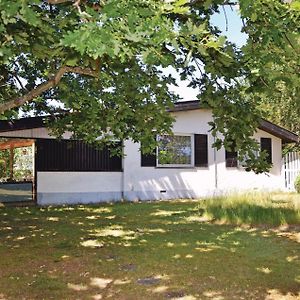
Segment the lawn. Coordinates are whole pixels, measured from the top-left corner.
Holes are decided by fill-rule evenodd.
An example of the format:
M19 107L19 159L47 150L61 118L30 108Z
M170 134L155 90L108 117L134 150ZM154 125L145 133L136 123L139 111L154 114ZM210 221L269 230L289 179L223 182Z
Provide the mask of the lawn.
M223 198L194 201L180 201L137 203L125 203L84 206L52 207L41 208L35 207L0 207L0 299L182 299L300 299L300 238L299 233L300 223L299 198L292 195L266 195Z

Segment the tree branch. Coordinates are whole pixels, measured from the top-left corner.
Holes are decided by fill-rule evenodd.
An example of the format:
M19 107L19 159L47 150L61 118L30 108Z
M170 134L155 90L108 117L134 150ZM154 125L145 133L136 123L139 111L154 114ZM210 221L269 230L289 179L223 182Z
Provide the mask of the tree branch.
M289 44L292 48L294 50L297 52L298 52L297 49L296 50L293 44L286 33L284 31L284 36L286 40L287 40Z
M45 1L49 4L53 4L54 5L64 3L71 2L75 2L75 0L47 0Z
M27 90L22 83L20 79L16 73L12 73L11 71L11 74L17 81L23 91L27 91Z
M238 3L238 1L233 1L235 0L231 1L230 0L226 1L223 1L225 2L221 5L237 5ZM191 6L195 5L196 4L201 2L203 4L204 1L202 0L194 0L190 1L188 5Z
M56 74L47 81L39 85L35 88L26 94L4 103L0 104L0 114L4 113L4 112L14 108L19 107L27 102L31 101L40 95L44 92L58 85L62 78L64 74L69 73L74 73L94 77L98 76L99 69L95 70L88 68L64 66L63 66L58 69Z
M65 3L70 2L74 3L72 4L78 11L80 15L86 17L91 18L91 16L87 13L83 11L82 10L80 6L81 2L81 0L46 0L48 4L52 5ZM87 22L87 20L85 19L82 20L85 22Z
M224 13L225 21L226 29L225 29L227 33L228 29L228 20L226 11L224 7L224 5L222 5L223 13Z

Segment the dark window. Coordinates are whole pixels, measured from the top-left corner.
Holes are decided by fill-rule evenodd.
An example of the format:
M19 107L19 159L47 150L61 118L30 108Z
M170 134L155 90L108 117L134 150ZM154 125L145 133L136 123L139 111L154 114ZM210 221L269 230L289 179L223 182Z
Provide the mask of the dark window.
M156 149L154 149L153 153L147 154L143 154L141 151L141 166L144 167L155 167L156 165Z
M237 151L235 151L236 146L235 142L232 142L231 149L232 150L225 150L225 153L226 167L237 167L238 165L238 161L237 157L238 155Z
M149 153L145 154L141 152L143 151L139 152L141 153L141 166L144 167L156 167L156 163L157 159L156 154L156 148L155 148L152 153ZM154 140L156 140L156 133L153 133Z
M205 134L195 134L194 137L194 162L196 167L208 167L208 136Z
M267 154L267 158L266 161L271 164L272 162L272 142L271 138L261 138L261 151L264 151L265 150L268 155Z
M36 142L37 147L36 166L37 171L122 171L122 160L121 156L111 156L110 151L107 147L99 149L82 141L72 140L39 139ZM120 143L116 143L116 146L121 146Z

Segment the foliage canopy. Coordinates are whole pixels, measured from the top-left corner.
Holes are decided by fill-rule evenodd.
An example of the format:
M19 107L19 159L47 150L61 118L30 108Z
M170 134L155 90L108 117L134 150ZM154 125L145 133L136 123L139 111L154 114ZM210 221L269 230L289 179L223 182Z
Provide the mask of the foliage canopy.
M281 96L281 86L297 95L299 90L300 1L256 0L240 0L239 5L244 24L243 29L249 37L246 45L240 49L228 41L210 21L211 16L223 5L235 5L227 0L171 0L167 1L147 0L50 0L46 1L30 0L0 0L0 111L2 118L16 116L19 110L56 115L57 121L52 131L59 136L67 128L74 132L74 136L93 143L102 133L102 142L127 138L141 142L146 151L154 145L153 130L162 133L169 133L173 118L165 111L179 98L169 90L169 84L175 84L174 76L165 74L164 68L172 67L180 73L182 79L190 79L190 86L199 90L199 98L213 109L212 133L216 136L216 147L229 147L234 139L241 157L246 155L250 158L248 167L259 173L268 167L262 157L256 157L253 150L258 147L252 136L262 115L262 99L268 102L274 91ZM225 139L217 138L220 132Z

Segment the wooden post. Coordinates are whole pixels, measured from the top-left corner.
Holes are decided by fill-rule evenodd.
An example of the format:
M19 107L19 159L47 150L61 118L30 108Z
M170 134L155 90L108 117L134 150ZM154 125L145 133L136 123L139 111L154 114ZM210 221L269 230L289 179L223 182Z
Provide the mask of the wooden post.
M33 142L32 145L32 200L36 202L37 201L36 184L36 171L35 160L36 152L35 154L36 148L35 142Z
M14 147L11 145L9 149L10 149L10 179L12 182L13 178L13 173L14 157Z

